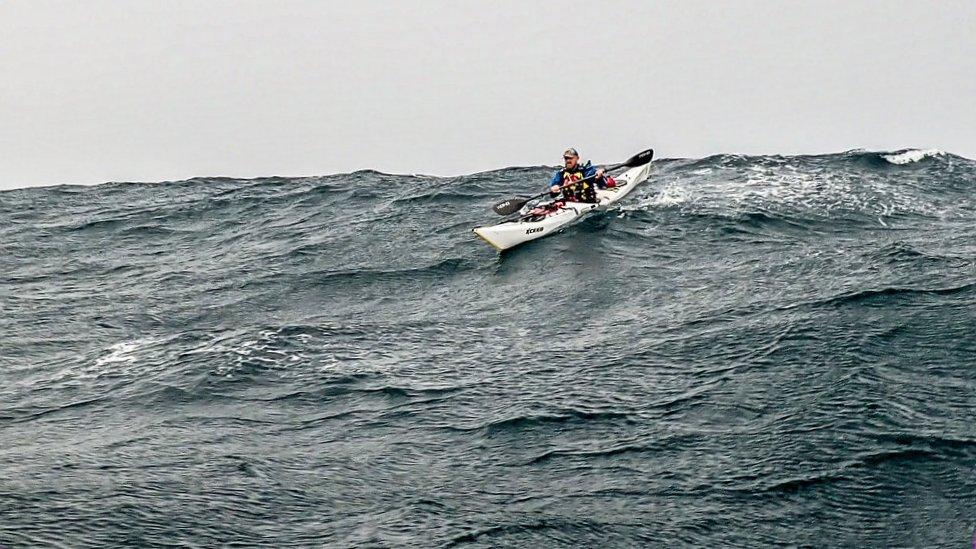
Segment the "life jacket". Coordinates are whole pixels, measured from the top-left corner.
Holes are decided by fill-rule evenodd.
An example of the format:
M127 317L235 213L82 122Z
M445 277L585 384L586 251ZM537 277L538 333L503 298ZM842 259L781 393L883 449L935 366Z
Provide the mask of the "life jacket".
M593 180L586 181L576 184L571 184L575 181L580 181L584 179L584 170L591 166L589 161L584 165L577 165L573 170L562 169L562 177L563 185L569 185L563 188L563 197L567 200L578 202L597 202L595 184Z

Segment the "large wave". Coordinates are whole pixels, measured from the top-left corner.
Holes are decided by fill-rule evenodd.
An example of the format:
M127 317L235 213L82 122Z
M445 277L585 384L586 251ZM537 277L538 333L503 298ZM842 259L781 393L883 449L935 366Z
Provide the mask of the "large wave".
M0 193L0 408L2 491L12 505L0 506L0 543L16 546L127 544L448 546L469 543L528 546L553 544L686 545L903 545L937 545L971 527L972 471L976 434L972 418L976 268L976 162L946 152L910 150L802 156L723 156L655 161L650 179L612 210L500 256L471 235L471 227L499 220L489 206L510 195L538 193L553 168L521 167L448 178L367 171L318 177L253 179L199 178L186 181L19 189Z

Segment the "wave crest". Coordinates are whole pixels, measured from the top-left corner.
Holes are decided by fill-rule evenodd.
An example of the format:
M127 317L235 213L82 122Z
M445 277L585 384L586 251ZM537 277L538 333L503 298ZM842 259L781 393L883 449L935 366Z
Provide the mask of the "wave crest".
M891 164L900 165L904 165L921 161L927 158L944 157L946 152L936 149L928 149L924 150L916 149L910 149L890 154L884 154L880 156Z

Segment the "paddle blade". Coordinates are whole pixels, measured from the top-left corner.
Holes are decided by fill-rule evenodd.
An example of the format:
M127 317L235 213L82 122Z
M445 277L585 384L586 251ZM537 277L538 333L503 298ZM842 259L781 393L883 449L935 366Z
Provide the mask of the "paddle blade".
M521 209L529 200L517 197L513 197L505 200L494 205L492 209L496 213L500 215L509 215Z
M653 149L649 149L635 155L623 163L622 166L630 167L631 168L644 165L648 163L652 160L654 152Z

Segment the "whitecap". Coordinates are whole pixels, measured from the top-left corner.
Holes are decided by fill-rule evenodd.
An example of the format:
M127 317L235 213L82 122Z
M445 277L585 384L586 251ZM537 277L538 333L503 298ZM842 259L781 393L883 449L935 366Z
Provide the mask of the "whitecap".
M79 364L74 363L52 374L45 380L53 382L75 381L96 379L106 375L120 375L133 372L144 367L141 363L147 350L164 339L160 338L141 338L116 343L104 349L92 360L87 360Z
M688 201L690 197L690 193L683 187L673 184L669 184L660 190L660 192L653 196L651 200L651 205L662 206L671 206L681 204Z
M910 149L899 153L882 155L885 160L893 164L899 165L903 165L919 161L925 158L940 156L945 155L945 152L937 149L929 149L925 150L915 149Z
M150 340L134 340L136 341L121 342L110 346L106 351L108 352L104 356L98 357L95 361L95 367L100 367L108 364L117 363L121 363L130 364L136 361L136 352L141 346Z

